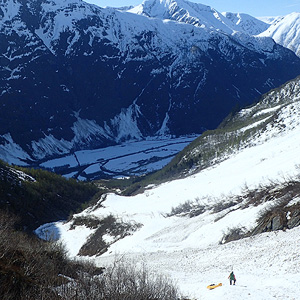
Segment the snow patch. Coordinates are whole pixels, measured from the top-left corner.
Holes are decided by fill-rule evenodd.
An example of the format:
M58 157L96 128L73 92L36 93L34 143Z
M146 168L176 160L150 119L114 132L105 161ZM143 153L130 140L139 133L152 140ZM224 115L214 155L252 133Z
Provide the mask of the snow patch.
M81 119L77 113L75 115L77 119L77 120L73 125L72 129L74 133L75 136L72 140L73 144L82 145L92 142L94 137L102 137L106 139L112 139L112 134L107 126L104 129L100 126L93 120Z
M138 117L142 115L138 105L136 104L132 104L128 109L124 109L121 113L111 120L111 124L116 128L117 132L116 141L119 142L123 140L131 139L135 139L139 140L142 138L142 134L139 129L137 121Z
M33 152L33 156L38 159L42 159L48 156L57 155L68 154L73 145L72 142L67 141L63 139L58 140L51 134L49 135L45 135L45 137L37 141L32 141L31 145Z
M12 1L6 1L6 3L2 3L0 9L2 10L3 16L1 20L0 24L8 21L12 21L19 13L20 7L21 9L21 5L18 1L14 0L10 0Z
M4 143L0 144L0 158L6 162L10 164L13 164L21 166L25 166L27 165L26 160L31 160L31 158L19 145L14 142L12 137L9 132L7 134L0 136L4 141Z

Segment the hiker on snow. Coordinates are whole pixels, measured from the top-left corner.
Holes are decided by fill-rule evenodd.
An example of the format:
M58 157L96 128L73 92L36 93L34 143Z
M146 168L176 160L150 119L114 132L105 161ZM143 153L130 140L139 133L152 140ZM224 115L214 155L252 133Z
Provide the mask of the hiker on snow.
M233 271L232 271L228 277L230 281L230 285L232 285L232 282L234 286L235 285L236 279L234 274Z

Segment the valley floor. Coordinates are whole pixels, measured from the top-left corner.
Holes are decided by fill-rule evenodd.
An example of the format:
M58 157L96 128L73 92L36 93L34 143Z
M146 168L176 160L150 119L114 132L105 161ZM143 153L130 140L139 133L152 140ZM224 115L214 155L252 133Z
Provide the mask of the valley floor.
M197 137L196 135L189 135L175 138L168 137L154 138L150 138L140 141L129 141L120 145L97 149L77 151L72 154L69 154L60 158L52 159L41 164L41 167L54 171L59 172L67 177L74 177L81 180L102 178L103 176L122 177L145 174L160 169L171 161L174 156Z

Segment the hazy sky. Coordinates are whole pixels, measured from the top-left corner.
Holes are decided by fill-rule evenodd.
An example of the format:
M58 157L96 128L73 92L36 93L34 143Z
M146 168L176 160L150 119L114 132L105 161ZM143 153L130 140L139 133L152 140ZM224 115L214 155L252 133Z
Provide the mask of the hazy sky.
M235 0L191 0L191 2L201 3L212 7L221 12L225 11L230 12L237 12L246 13L256 17L267 16L277 16L284 15L288 14L292 12L300 12L300 0ZM108 6L117 7L125 6L130 5L136 5L141 4L144 0L84 0L84 1L95 4L102 7Z

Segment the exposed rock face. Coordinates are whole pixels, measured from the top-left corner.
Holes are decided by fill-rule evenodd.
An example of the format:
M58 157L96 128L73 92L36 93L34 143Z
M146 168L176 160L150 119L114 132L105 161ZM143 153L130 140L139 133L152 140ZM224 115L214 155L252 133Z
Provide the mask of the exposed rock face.
M295 209L292 213L288 219L287 223L288 227L288 228L292 228L296 227L300 225L300 209Z
M300 208L298 204L297 206L283 209L281 210L276 210L269 215L265 217L261 220L256 228L253 232L252 234L258 234L264 232L275 231L280 230L291 229L300 225Z

